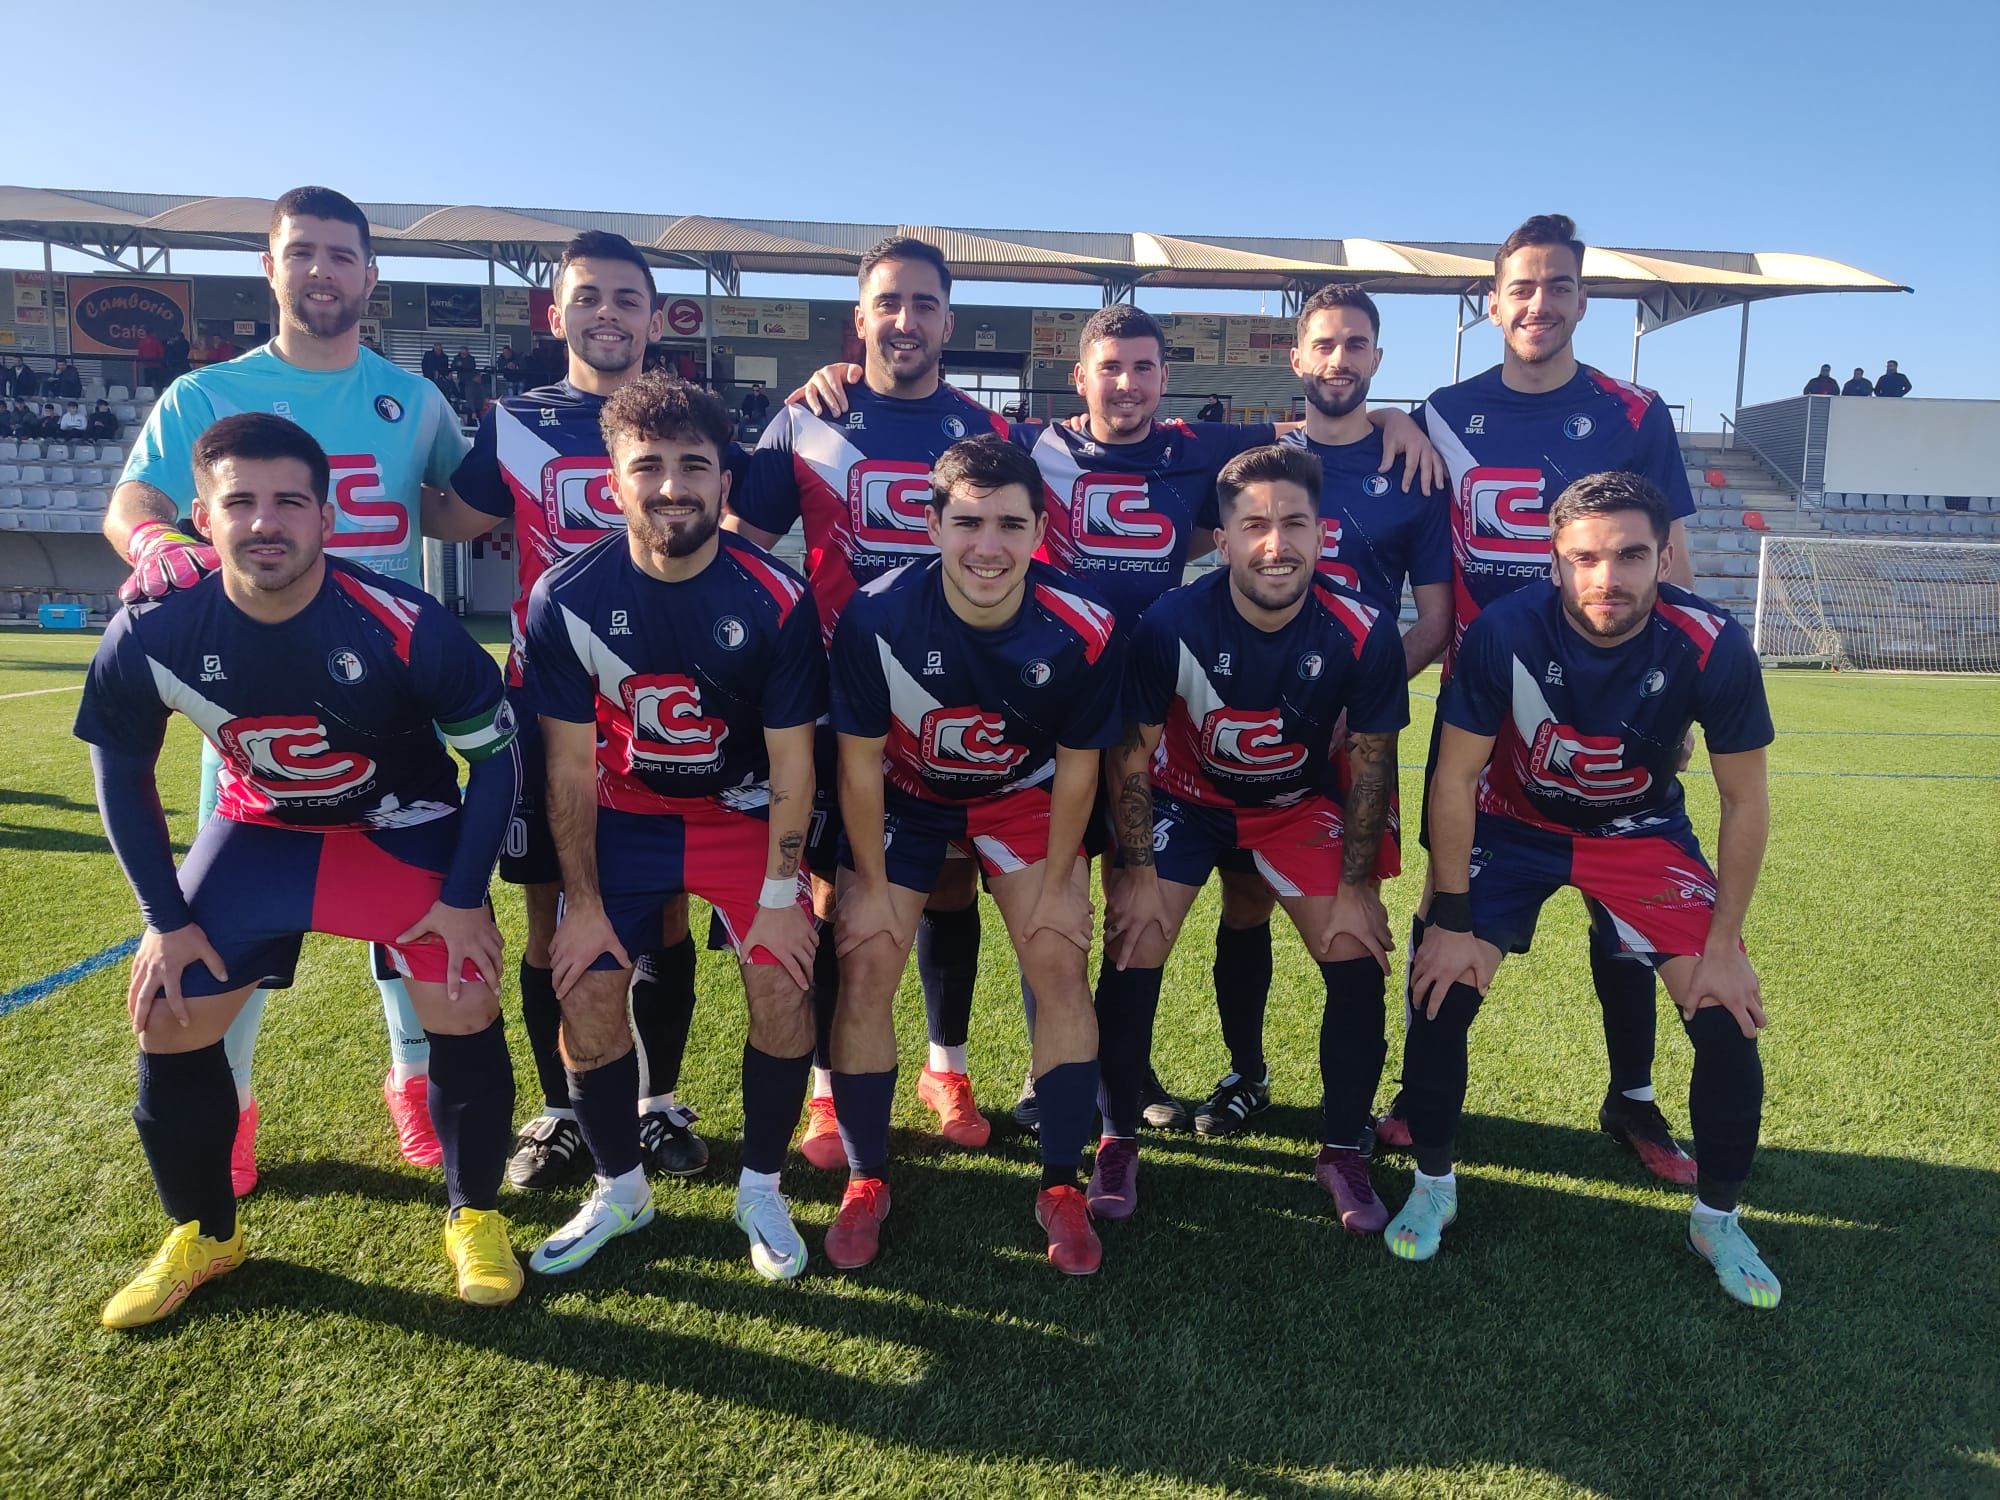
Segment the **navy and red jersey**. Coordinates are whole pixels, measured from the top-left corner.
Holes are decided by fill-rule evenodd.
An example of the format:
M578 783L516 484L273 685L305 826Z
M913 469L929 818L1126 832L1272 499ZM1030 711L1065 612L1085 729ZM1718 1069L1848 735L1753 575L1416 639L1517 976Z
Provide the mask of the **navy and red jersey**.
M512 642L508 670L510 683L521 683L520 657L529 592L547 569L602 540L607 533L625 529L624 517L608 483L609 463L598 423L604 397L580 390L566 380L492 402L481 418L471 450L453 476L452 488L466 503L489 515L514 519L520 588L511 610Z
M1592 643L1567 621L1558 590L1547 582L1521 590L1484 611L1463 639L1457 668L1444 691L1439 708L1446 723L1497 740L1478 792L1480 809L1547 829L1593 836L1641 835L1686 822L1677 765L1690 724L1700 723L1710 754L1740 753L1764 747L1775 738L1757 657L1747 633L1721 608L1665 582L1646 628L1629 640L1608 648Z
M1147 436L1130 444L1102 444L1061 424L1024 423L1014 426L1009 437L1034 457L1043 477L1048 528L1040 557L1082 581L1126 623L1133 621L1162 593L1180 583L1195 536L1216 526L1214 487L1218 471L1239 453L1277 440L1272 425L1156 422Z
M1427 495L1415 486L1406 494L1393 474L1381 472L1383 444L1379 430L1372 427L1364 438L1349 444L1322 444L1307 437L1303 427L1287 433L1281 443L1303 449L1321 460L1323 474L1320 507L1324 531L1320 570L1393 617L1399 612L1406 581L1411 587L1450 582L1449 497L1443 489Z
M802 519L809 581L828 638L855 591L918 555L934 555L925 520L931 468L944 450L965 437L991 433L1007 437L1007 422L943 382L933 394L915 401L883 396L861 383L848 387L849 411L841 418L819 418L802 404L784 404L773 416L729 500L729 509L758 529L781 536Z
M1452 483L1450 523L1454 593L1454 633L1444 666L1448 677L1465 630L1484 608L1529 582L1547 577L1551 545L1546 513L1569 483L1588 474L1616 470L1639 474L1662 490L1676 519L1693 515L1695 507L1670 414L1654 392L1581 364L1574 378L1554 391L1527 394L1506 387L1499 366L1435 393L1414 415L1448 467Z
M953 614L944 595L940 560L934 558L905 565L855 596L835 633L831 656L832 724L836 732L863 738L886 737L885 772L890 785L922 801L958 803L1021 787L1045 784L1053 777L1056 748L1103 749L1119 738L1121 648L1114 645L1115 617L1104 605L1048 564L1032 561L1023 602L1013 622L991 630L976 629Z
M814 723L826 709L825 663L815 609L801 577L745 538L722 531L716 556L696 576L673 583L654 578L636 566L624 536L612 536L543 575L528 605L524 667L529 696L543 716L598 727L598 805L632 813L677 812L684 801L764 788L770 772L764 730Z
M1330 582L1315 581L1297 615L1277 632L1266 632L1245 619L1234 602L1225 569L1163 595L1134 628L1126 677L1124 719L1165 727L1151 767L1154 781L1172 795L1218 809L1292 804L1318 792L1338 796L1337 772L1332 756L1337 726L1345 712L1348 732L1372 733L1399 730L1409 722L1403 653L1393 614Z
M472 761L508 747L515 725L497 665L440 603L419 588L328 556L322 587L303 611L276 625L255 621L228 600L222 574L120 613L107 629L89 669L74 732L88 743L149 759L157 755L169 715L177 709L191 719L221 755L216 812L234 821L313 830L401 828L448 816L459 807L458 775L446 743Z

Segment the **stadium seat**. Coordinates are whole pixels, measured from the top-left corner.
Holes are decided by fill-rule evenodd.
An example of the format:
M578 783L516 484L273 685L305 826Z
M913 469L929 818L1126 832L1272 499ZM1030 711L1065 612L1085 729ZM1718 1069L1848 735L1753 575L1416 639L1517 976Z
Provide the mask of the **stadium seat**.
M139 422L139 415L135 406L128 402L114 406L121 423L130 424Z
M23 488L20 492L22 497L21 505L24 510L33 510L46 511L51 505L51 493L47 488L37 487L35 488Z
M70 456L70 447L66 442L56 441L45 445L43 456L45 460L54 461L67 461Z
M78 462L93 462L97 454L95 444L83 443L70 445L72 460Z
M105 399L113 404L128 401L132 395L129 388L123 385L112 385L107 388Z
M98 451L98 459L101 464L122 464L124 456L124 451L118 444L110 443L101 446Z
M15 441L11 439L0 439L0 459L11 460L17 457L18 451Z
M39 442L25 439L17 444L17 456L21 461L39 460L42 456L42 448Z
M1760 511L1744 511L1743 516L1743 525L1750 530L1760 532L1769 530L1768 523Z
M1726 488L1727 480L1723 470L1716 468L1712 468L1705 471L1704 480L1709 486L1719 489Z
M47 470L39 464L22 465L20 473L23 486L44 484L48 482Z
M71 465L67 463L57 463L50 468L50 476L52 483L59 485L74 485L77 481L77 470Z
M74 488L57 488L51 491L51 509L73 511L78 509L80 497Z
M21 482L21 471L19 467L11 464L0 464L0 486L18 486Z
M155 389L149 386L140 386L133 391L133 399L137 402L143 404L155 401L158 397Z

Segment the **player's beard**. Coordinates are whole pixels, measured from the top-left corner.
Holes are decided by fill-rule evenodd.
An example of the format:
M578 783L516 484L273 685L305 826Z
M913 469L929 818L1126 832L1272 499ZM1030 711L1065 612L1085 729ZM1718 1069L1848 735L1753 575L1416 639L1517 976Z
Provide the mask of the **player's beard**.
M701 514L685 522L669 523L661 519L653 506L645 511L647 540L650 549L671 558L684 558L700 550L718 532L720 506L713 509L704 509Z
M1657 599L1657 587L1651 587L1642 597L1634 599L1607 620L1602 620L1589 614L1586 603L1602 603L1625 604L1630 596L1618 595L1586 601L1565 588L1561 592L1564 611L1584 634L1594 639L1614 640L1631 632L1653 609Z
M891 340L902 335L894 335L878 339L875 349L876 358L894 385L911 386L927 381L933 376L940 362L941 352L939 348L922 344L917 355L920 362L916 367L900 367L895 363Z
M1557 359L1570 350L1573 336L1574 324L1564 329L1560 342L1552 342L1539 347L1529 343L1523 338L1517 341L1515 334L1526 331L1511 327L1507 329L1505 342L1508 350L1521 364L1532 366Z
M291 321L316 339L329 340L341 337L356 327L364 310L365 298L344 298L335 287L315 286L306 290L334 292L336 300L330 305L313 304L307 300L306 291L295 292L288 300L287 311Z
M589 336L591 329L569 331L565 341L570 353L589 367L601 373L615 375L630 370L645 358L645 342L635 337L622 344L599 345L592 342Z
M1319 377L1307 378L1302 382L1306 399L1313 408L1329 418L1337 419L1347 416L1366 400L1370 386L1370 378L1357 376L1352 386L1348 387L1344 395L1327 389Z
M1280 559L1294 564L1294 572L1286 579L1267 579L1255 570L1268 563L1255 564L1241 571L1232 570L1232 582L1237 591L1259 608L1271 612L1281 612L1297 602L1311 586L1315 575L1311 562L1301 558Z

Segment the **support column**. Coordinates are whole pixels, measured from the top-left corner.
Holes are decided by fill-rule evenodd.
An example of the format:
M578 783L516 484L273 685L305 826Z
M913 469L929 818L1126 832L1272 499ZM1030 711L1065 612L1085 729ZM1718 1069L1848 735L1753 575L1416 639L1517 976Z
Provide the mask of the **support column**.
M1744 391L1750 316L1750 303L1746 300L1741 307L1741 328L1735 390L1735 400L1730 422L1735 423L1737 413L1742 409Z

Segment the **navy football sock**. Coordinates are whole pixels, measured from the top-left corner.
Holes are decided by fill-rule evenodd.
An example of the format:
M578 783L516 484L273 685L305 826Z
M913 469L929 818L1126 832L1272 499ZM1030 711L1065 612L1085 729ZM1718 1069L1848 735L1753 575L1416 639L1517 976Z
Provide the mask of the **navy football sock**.
M482 1031L467 1035L427 1033L431 1046L429 1112L441 1147L450 1208L496 1209L511 1133L516 1085L502 1025L497 1019Z
M598 1176L616 1179L640 1165L643 1157L636 1105L638 1098L638 1065L636 1053L629 1051L613 1061L583 1073L567 1071L569 1095L584 1139L592 1154Z
M1234 929L1218 922L1212 978L1223 1040L1230 1054L1230 1069L1251 1082L1261 1082L1268 1075L1263 1046L1264 1021L1273 972L1271 924L1268 920L1252 928Z
M839 1132L848 1159L851 1178L882 1177L886 1166L890 1117L898 1069L893 1067L885 1071L868 1073L832 1072L832 1086Z
M1594 990L1600 1002L1612 1093L1651 1086L1655 1054L1656 988L1654 972L1648 964L1620 955L1618 944L1605 923L1593 922L1588 940Z
M831 1033L839 996L839 961L832 921L818 920L818 941L813 964L813 987L811 999L815 1026L814 1066L831 1072Z
M1699 1009L1683 1023L1695 1051L1690 1090L1690 1115L1699 1175L1698 1196L1711 1207L1725 1210L1734 1207L1736 1194L1749 1174L1758 1143L1764 1087L1763 1073L1757 1040L1744 1036L1731 1013L1718 1006ZM1711 1190L1726 1195L1727 1200L1709 1195Z
M743 1107L742 1167L747 1171L776 1174L782 1170L790 1140L803 1108L811 1064L811 1053L792 1058L778 1058L746 1043L743 1050L741 1072Z
M1373 957L1365 957L1319 964L1327 992L1318 1042L1323 1091L1323 1142L1330 1145L1357 1146L1370 1121L1373 1101L1387 1052L1384 1036L1386 977Z
M630 998L631 1015L639 1059L640 1097L657 1097L676 1090L697 997L695 988L696 950L691 935L670 947L642 954L637 961Z
M1164 969L1129 967L1120 971L1107 959L1101 972L1095 999L1099 1037L1100 1100L1106 1135L1134 1138L1140 1125L1146 1086L1150 1075L1150 1052Z
M1040 1111L1040 1151L1043 1168L1042 1186L1074 1185L1095 1106L1098 1083L1098 1063L1093 1060L1059 1064L1035 1078L1035 1089Z
M554 1110L570 1111L569 1087L559 1048L560 1024L560 1005L554 989L551 968L532 965L523 957L519 966L522 1018L546 1108Z
M980 936L980 915L976 905L961 911L923 911L915 940L916 964L924 997L929 1042L941 1046L964 1046L967 1040L976 979Z
M1412 1016L1405 1038L1403 1096L1417 1167L1429 1176L1442 1176L1451 1170L1455 1132L1462 1112L1467 1083L1468 1032L1483 999L1475 987L1459 982L1451 985L1434 1019L1426 1019L1420 1009Z
M203 1235L225 1240L235 1234L236 1212L230 1172L230 1154L238 1123L236 1093L224 1046L221 1042L186 1053L139 1053L138 1092L133 1116L164 1209L176 1223L199 1221Z

